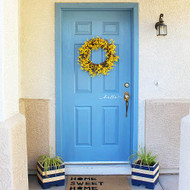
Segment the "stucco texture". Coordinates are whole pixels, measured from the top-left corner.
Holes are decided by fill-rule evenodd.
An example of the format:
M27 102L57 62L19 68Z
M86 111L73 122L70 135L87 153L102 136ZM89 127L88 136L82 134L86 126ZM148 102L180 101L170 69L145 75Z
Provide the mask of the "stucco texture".
M4 163L0 165L0 187L4 189L11 190L12 186L13 187L11 169L11 154L10 145L11 147L10 133L9 129L3 124L5 123L1 123L0 126L0 148L1 152L0 161L2 163Z
M53 0L21 0L21 12L20 16L21 26L20 38L21 42L20 47L20 59L21 63L20 67L21 75L21 98L29 98L50 99L50 144L55 148L55 2L71 3L72 2L135 2L139 2L139 135L139 145L144 146L145 130L145 99L170 98L188 98L190 93L190 79L189 75L190 71L190 50L189 46L190 42L190 27L189 23L190 17L190 0L146 0L132 1L108 0L104 1L100 0L91 0L87 1L83 0L69 0L71 1L61 0L57 1ZM165 22L168 26L168 35L164 37L157 37L154 25L158 20L160 13L164 13L164 18Z
M19 112L19 106L18 101L19 97L18 90L18 69L19 53L18 34L19 28L18 24L19 20L18 10L19 4L19 0L1 0L0 7L0 43L0 104L0 121L3 121L16 114Z
M190 144L190 140L189 136L190 132L190 114L182 119L181 126L181 132L180 149L180 163L179 180L179 190L186 190L190 185L190 175L189 171L190 171L189 159L188 159L190 156L190 146L187 146Z
M185 116L189 114L190 100L147 100L146 103L146 145L147 151L153 151L153 153L157 155L157 159L159 160L161 168L175 169L179 169L179 164L180 142L180 129L181 119Z
M28 161L28 168L31 169L36 169L36 165L38 157L41 155L48 154L50 149L49 143L50 141L50 135L49 130L50 124L49 126L50 121L49 116L50 115L49 110L49 100L31 99L21 99L20 102L20 111L26 118L26 127L27 141Z
M1 153L0 160L1 164L0 167L0 189L5 190L27 190L28 188L28 175L27 156L26 135L26 125L24 116L20 114L16 114L16 115L10 118L4 122L0 123L0 147Z

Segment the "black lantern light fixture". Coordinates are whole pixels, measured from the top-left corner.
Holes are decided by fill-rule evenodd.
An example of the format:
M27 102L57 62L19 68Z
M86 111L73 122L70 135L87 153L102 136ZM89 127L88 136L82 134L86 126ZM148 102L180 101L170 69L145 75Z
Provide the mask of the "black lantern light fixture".
M164 14L160 14L159 20L160 21L156 23L155 26L157 32L157 36L166 36L167 34L167 25L164 24L164 19L163 21Z

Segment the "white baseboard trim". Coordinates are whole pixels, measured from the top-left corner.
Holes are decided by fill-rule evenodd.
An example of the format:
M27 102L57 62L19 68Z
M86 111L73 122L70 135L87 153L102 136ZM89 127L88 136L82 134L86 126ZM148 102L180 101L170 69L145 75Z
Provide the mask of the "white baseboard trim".
M179 174L179 169L171 169L161 168L160 170L160 174Z
M103 164L83 164L85 165L77 164L66 164L66 175L131 175L131 168L130 164ZM179 169L160 169L160 174L179 174ZM28 172L29 175L34 175L36 174L36 170L35 169L31 170L31 168Z

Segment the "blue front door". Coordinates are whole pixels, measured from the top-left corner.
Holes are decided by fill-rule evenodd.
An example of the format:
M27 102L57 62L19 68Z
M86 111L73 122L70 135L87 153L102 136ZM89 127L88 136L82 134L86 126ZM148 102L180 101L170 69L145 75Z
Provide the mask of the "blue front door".
M57 132L57 154L63 157L66 162L77 162L110 161L127 161L130 154L132 129L132 125L131 118L133 110L129 100L128 117L126 117L126 104L123 97L126 90L131 95L132 77L132 21L132 15L130 11L120 10L69 10L67 11L62 11L59 21L60 29L59 37L61 42L57 52L59 54L61 69L57 71L61 77L56 84L60 90L60 101L55 105L58 106L57 112L57 125L61 126ZM107 40L114 39L117 49L117 53L120 57L119 61L108 76L97 76L93 78L86 72L80 69L80 65L77 64L78 56L78 50L86 40L98 36ZM95 63L100 63L104 61L104 51L101 50L92 52L91 60ZM127 89L124 85L126 82L130 84Z

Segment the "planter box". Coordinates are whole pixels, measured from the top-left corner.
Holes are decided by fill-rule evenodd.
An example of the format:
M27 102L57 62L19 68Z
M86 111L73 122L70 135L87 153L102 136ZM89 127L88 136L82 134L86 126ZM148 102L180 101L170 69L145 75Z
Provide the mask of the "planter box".
M60 169L55 169L57 168L53 167L49 170L46 173L43 166L38 162L37 163L37 175L38 181L42 188L45 189L49 188L54 185L59 186L61 186L65 184L65 167L64 163L58 168Z
M147 188L150 189L154 189L154 188L157 183L159 179L159 163L157 163L153 166L146 166L137 164L133 163L135 164L132 164L132 175L131 177L132 185L138 186L143 185Z

